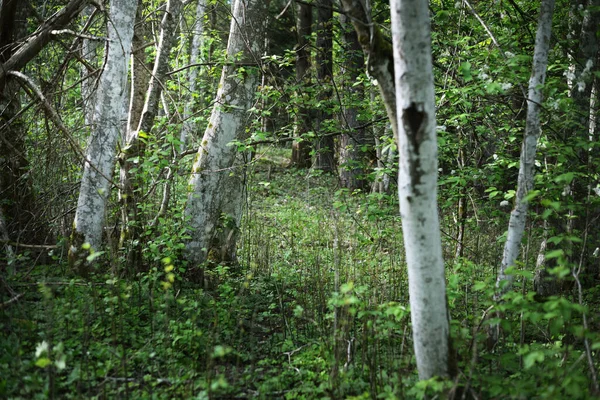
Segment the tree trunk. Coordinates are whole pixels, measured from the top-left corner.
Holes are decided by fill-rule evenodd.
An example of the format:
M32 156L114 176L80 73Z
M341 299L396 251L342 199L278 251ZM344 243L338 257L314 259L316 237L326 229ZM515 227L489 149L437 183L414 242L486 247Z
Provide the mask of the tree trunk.
M545 81L552 24L552 18L555 4L555 0L542 0L534 51L532 72L529 83L527 112L525 133L521 152L515 206L510 216L506 242L504 248L502 262L498 273L496 285L497 289L496 299L498 300L509 290L512 283L513 277L506 269L513 267L519 254L527 217L528 205L526 197L533 188L535 173L534 167L537 144L541 131L540 112L543 96L542 90Z
M127 270L134 270L139 269L142 257L141 250L140 233L142 229L142 222L137 211L140 189L143 183L138 177L132 176L130 171L134 166L132 159L137 160L138 165L142 164L145 153L145 142L140 140L140 132L150 133L157 115L162 91L169 64L169 56L176 37L177 26L182 6L181 0L168 0L165 13L161 22L161 31L153 69L149 82L141 114L139 118L139 123L136 130L128 130L125 146L122 153L119 157L120 165L120 198L122 210L122 222L120 240L120 247L126 247L127 255ZM132 93L132 103L139 98L134 98ZM132 88L134 94L137 88ZM143 65L137 67L142 70ZM134 110L133 106L129 109Z
M399 196L405 249L408 268L409 290L415 356L420 379L425 380L435 376L446 377L454 374L450 358L450 335L444 272L437 206L437 145L429 12L427 0L392 0L391 5L392 28L395 65L397 112L398 118L398 145L400 154L399 177Z
M301 3L296 3L296 20L297 36L296 59L296 83L301 88L310 84L310 74L308 73L310 66L310 38L312 30L312 5ZM310 110L302 105L303 99L298 106L298 112L295 117L294 132L294 136L297 140L292 144L292 150L291 165L300 168L308 168L311 164L310 150L311 151L310 141L302 138L302 136L310 131L311 125Z
M85 254L82 250L82 245L87 242L93 249L98 250L102 243L102 235L107 198L109 194L114 169L116 146L121 124L123 94L127 80L127 69L132 40L137 0L111 0L110 13L110 22L108 26L108 46L105 67L99 83L94 116L94 124L86 153L86 157L73 228L69 258L72 266L79 268L81 273L86 273L84 264Z
M343 111L343 126L349 133L342 134L340 138L339 153L340 179L342 186L352 190L365 188L368 183L365 176L365 166L367 162L366 154L362 148L366 143L366 128L359 128L358 114L359 110L358 106L364 95L364 88L362 84L356 85L364 64L363 54L355 31L348 21L346 15L340 15L340 21L342 26L346 58L343 63L347 81L344 85L345 103Z
M333 21L332 0L318 0L317 38L316 43L317 53L316 57L317 69L317 79L318 83L321 87L318 98L319 98L320 107L317 112L317 116L315 129L317 137L315 149L316 153L315 168L325 171L333 171L335 167L334 154L334 141L333 136L327 134L329 133L328 126L332 118L329 102L332 96L333 72L333 32L332 27Z
M196 131L196 125L192 119L194 101L194 97L196 90L196 82L198 77L198 73L201 67L194 66L189 70L188 79L188 85L189 93L188 98L184 106L183 120L182 129L180 135L180 140L181 144L180 151L184 151L189 137ZM205 0L198 0L195 18L195 24L190 53L189 65L198 63L200 53L203 46L204 25L205 5Z
M94 72L88 67L97 65L97 50L99 46L99 41L86 38L82 39L81 54L81 58L87 62L81 65L81 92L83 107L84 120L87 127L92 126L93 120L93 111L95 107L95 84L97 75L89 75ZM88 19L88 24L90 24L95 15L96 8L93 6L87 6L83 13Z
M372 20L370 5L370 0L341 0L342 6L350 19L358 35L358 40L362 47L368 61L368 71L376 80L382 96L388 117L390 121L395 139L397 135L396 96L394 77L394 63L392 47Z
M131 88L129 104L128 121L127 132L135 132L139 125L145 101L146 93L149 86L150 74L149 68L146 61L145 45L147 37L147 27L144 21L143 11L145 7L143 2L139 0L136 16L136 26L132 41L131 70Z
M189 191L185 214L189 218L190 234L191 238L186 247L187 258L194 267L200 267L208 259L217 262L235 262L236 243L242 212L244 193L244 170L237 147L229 144L234 141L245 139L249 116L247 111L255 101L255 91L261 75L258 68L245 67L245 71L238 71L234 61L244 63L259 63L263 51L267 2L260 0L235 0L233 7L233 13L227 50L228 64L224 66L213 110L192 170L189 186Z

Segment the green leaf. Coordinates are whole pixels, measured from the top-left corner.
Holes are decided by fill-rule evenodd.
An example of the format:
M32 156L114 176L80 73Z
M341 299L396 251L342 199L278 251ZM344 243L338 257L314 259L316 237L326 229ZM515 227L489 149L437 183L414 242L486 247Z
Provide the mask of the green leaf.
M459 71L462 75L465 82L468 82L473 80L472 74L471 67L472 64L467 61L462 63L459 67Z
M39 358L35 363L36 366L42 368L44 368L51 364L51 360L50 359L46 357L41 357L43 358Z
M547 253L546 252L545 259L551 259L560 257L564 255L564 251L561 249L556 249L558 250L553 250Z
M534 351L524 356L523 360L524 364L524 368L527 369L531 368L536 362L543 362L545 358L544 352L540 351Z

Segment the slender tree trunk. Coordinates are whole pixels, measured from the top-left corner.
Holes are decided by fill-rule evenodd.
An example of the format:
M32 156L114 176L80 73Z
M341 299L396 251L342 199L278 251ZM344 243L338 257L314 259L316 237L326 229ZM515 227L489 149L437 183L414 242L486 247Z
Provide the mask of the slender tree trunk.
M310 84L310 76L309 72L310 64L310 38L312 30L312 7L310 4L296 3L296 20L297 36L296 59L296 83L301 88ZM295 117L294 132L294 137L298 139L292 144L292 151L291 164L298 168L308 168L311 164L311 158L310 154L311 148L309 140L302 139L302 136L310 131L311 125L310 110L305 107L301 103L298 107L298 112Z
M77 267L85 274L85 267L82 260L86 254L81 251L83 243L88 243L94 249L99 249L102 243L102 235L107 198L109 193L114 170L116 147L121 123L123 96L127 79L127 69L132 40L137 0L111 0L108 27L108 46L105 67L99 84L94 115L94 124L88 146L71 240L70 259L72 265Z
M255 91L261 75L258 68L247 68L243 72L230 63L224 66L213 110L192 170L189 186L189 191L185 214L189 218L190 234L191 238L186 247L187 258L194 267L202 267L207 258L215 262L226 261L235 262L236 243L242 213L244 193L244 170L237 147L229 145L232 141L242 140L247 136L246 129L249 123L247 111L255 101ZM236 0L234 3L227 52L228 60L249 63L259 63L263 51L267 2L260 0Z
M149 86L150 74L146 60L145 45L148 36L147 31L147 26L144 22L143 11L145 7L144 3L138 0L138 5L136 15L136 26L132 41L131 70L131 87L129 103L128 121L127 132L132 132L136 131L139 125L145 101L146 93Z
M177 27L182 5L181 0L168 0L161 24L160 36L155 59L138 125L136 130L128 130L124 149L119 158L120 164L120 182L121 186L120 195L122 210L122 228L120 240L120 245L127 247L128 270L138 270L142 261L140 235L142 224L137 209L139 202L139 194L142 183L140 179L131 176L131 170L135 164L131 162L132 158L137 159L138 165L142 163L145 156L145 143L140 140L140 132L150 133L157 115L162 91L169 65L169 56L176 37ZM140 98L133 96L137 88L132 88L132 103ZM130 123L135 118L131 116ZM138 66L141 70L144 66ZM132 105L131 110L135 110Z
M535 173L534 167L538 139L541 133L540 112L543 96L542 90L545 81L552 24L552 18L555 4L555 0L543 0L541 5L533 59L532 73L529 81L527 115L525 133L521 152L515 206L511 213L503 256L496 284L497 290L496 299L499 300L510 288L514 277L506 270L514 265L519 254L527 217L528 205L526 197L533 188Z
M182 129L180 135L180 140L181 144L180 151L185 150L188 139L196 130L196 123L192 120L194 101L194 97L196 90L196 85L199 71L201 67L191 67L188 76L188 82L189 94L184 108ZM190 53L189 65L198 63L200 53L203 46L204 24L204 16L206 11L205 0L198 0L196 9L194 30Z
M318 137L315 148L316 153L315 168L325 171L333 171L335 167L334 154L334 141L333 136L326 136L329 132L327 128L331 121L332 117L329 103L332 96L333 72L333 32L332 27L333 21L332 0L318 0L318 7L317 34L316 44L317 52L316 60L317 66L317 80L321 88L319 95L320 107L318 111L315 130Z
M339 154L340 176L341 185L349 189L364 189L368 183L365 176L366 155L362 148L366 143L366 129L359 127L358 115L359 111L358 105L364 95L364 88L362 84L356 85L364 64L364 59L357 35L353 27L349 23L345 15L340 15L340 22L344 31L343 36L346 47L344 65L347 81L344 86L345 102L343 113L343 126L350 132L341 135L340 139Z
M454 374L450 356L450 335L444 272L437 206L437 143L429 13L427 0L391 0L392 29L394 49L398 127L398 144L400 154L399 177L399 197L409 281L409 289L414 346L417 365L420 379L429 379L435 376L446 377Z

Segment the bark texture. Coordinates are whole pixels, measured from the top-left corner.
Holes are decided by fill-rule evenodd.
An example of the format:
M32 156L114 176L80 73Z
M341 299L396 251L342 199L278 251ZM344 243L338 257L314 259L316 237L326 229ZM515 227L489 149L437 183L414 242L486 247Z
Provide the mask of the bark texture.
M400 210L408 271L410 303L415 355L420 379L429 379L435 376L448 377L453 373L450 363L450 335L444 272L437 206L437 145L429 12L427 0L391 0L392 29L394 49L398 124L398 144L400 156L399 175L399 190Z
M234 3L227 50L228 64L224 66L213 110L192 169L192 175L189 182L189 193L185 213L189 220L191 240L187 243L186 250L187 258L194 267L201 266L209 258L215 262L228 261L235 262L236 243L242 214L244 191L244 170L237 147L229 144L233 141L242 140L247 137L246 128L249 116L247 110L253 105L255 91L261 75L258 69L247 67L241 72L233 61L245 63L258 63L263 52L265 29L265 14L268 3L262 0L236 0Z
M70 258L72 264L79 264L82 256L81 245L88 242L93 249L99 249L102 243L102 235L107 198L110 190L115 162L116 145L121 127L123 96L126 86L128 61L131 48L137 0L111 0L108 29L108 46L105 67L99 83L94 116L94 124L86 153L86 157L71 239Z

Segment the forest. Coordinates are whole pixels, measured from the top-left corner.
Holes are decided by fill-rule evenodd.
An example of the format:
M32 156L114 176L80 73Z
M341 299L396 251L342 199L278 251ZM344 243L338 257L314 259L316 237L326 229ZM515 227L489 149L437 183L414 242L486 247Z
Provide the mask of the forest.
M0 399L599 399L600 333L600 0L0 0Z

